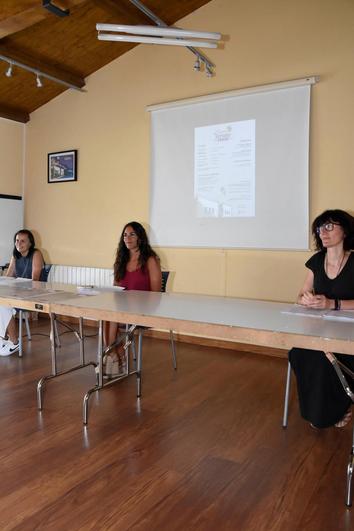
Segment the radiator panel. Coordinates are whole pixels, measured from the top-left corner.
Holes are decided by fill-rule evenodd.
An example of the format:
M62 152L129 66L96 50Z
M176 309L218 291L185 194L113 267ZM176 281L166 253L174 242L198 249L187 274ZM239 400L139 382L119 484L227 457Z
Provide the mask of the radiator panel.
M48 281L68 284L81 285L92 285L98 287L108 287L113 285L113 269L88 267L60 265L52 265L48 277Z

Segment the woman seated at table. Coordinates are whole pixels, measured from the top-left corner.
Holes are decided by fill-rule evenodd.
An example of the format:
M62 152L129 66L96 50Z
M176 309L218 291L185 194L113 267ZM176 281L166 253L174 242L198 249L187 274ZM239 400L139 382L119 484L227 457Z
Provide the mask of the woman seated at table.
M297 302L309 308L332 310L354 310L354 255L351 251L354 247L354 218L346 212L341 210L327 210L315 219L312 225L312 231L318 252L309 259L305 264L308 269L304 284L299 294ZM345 392L333 367L324 352L297 348L292 348L289 353L289 360L296 375L300 409L303 418L310 422L312 427L325 428L333 425L337 427L343 427L351 420L351 400ZM349 355L335 354L350 370L354 371L354 357ZM350 383L354 390L352 379Z
M161 291L161 284L162 280L160 262L159 257L151 247L145 230L140 223L133 221L125 225L121 234L120 239L116 253L116 257L114 265L114 285L122 287L128 290L157 291ZM117 376L125 371L126 359L124 348L120 346L104 356L103 362L106 376L113 377ZM119 330L119 323L106 322L104 332L105 346L108 347L117 341Z
M33 234L28 230L22 229L14 235L14 246L13 253L6 276L20 278L25 278L35 280L41 280L41 277L44 264L43 258L41 252L35 248L35 242ZM0 349L0 356L8 356L19 350L17 327L13 315L13 309L8 307L0 307L0 334L1 338ZM6 341L5 337L9 338Z

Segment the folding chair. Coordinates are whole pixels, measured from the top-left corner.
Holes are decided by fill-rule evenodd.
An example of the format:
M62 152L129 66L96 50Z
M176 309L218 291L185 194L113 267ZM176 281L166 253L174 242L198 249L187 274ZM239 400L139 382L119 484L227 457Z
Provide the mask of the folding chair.
M354 394L351 390L349 385L342 371L348 374L352 378L354 379L354 373L338 360L333 353L326 352L325 354L331 363L342 385L344 390L354 403ZM352 479L354 467L354 424L353 426L352 445L347 468L346 491L346 505L351 508L352 505ZM288 414L289 400L291 385L291 366L289 361L287 372L285 394L282 427L286 429L288 422Z
M333 353L327 352L326 355L328 359L331 363L342 385L344 390L353 403L354 401L354 394L351 389L343 373L343 372L347 373L350 377L354 379L354 373L341 362L337 359ZM346 495L346 505L351 508L352 504L352 480L354 465L354 424L353 426L352 445L348 463L347 468Z
M176 370L177 368L177 360L175 344L173 330L169 330L171 351L172 355L173 368ZM140 353L140 360L141 358L143 333L146 327L136 326L134 329L133 333L137 332L138 338L138 353ZM161 292L166 292L166 288L169 275L171 271L162 271L162 275ZM131 341L130 344L132 349L133 355L133 360L135 363L137 358L135 341ZM127 323L125 331L126 333L131 325L128 324Z
M23 337L24 339L23 330L23 321L25 322L26 334L28 341L32 340L31 330L30 329L29 318L30 312L25 310L20 309L16 309L18 314L19 328L19 357L23 357ZM51 268L51 264L47 264L43 266L41 278L43 282L47 282L48 276ZM60 341L57 325L56 321L54 326L55 332L55 338L56 346L60 348ZM46 334L39 334L42 335L48 335Z

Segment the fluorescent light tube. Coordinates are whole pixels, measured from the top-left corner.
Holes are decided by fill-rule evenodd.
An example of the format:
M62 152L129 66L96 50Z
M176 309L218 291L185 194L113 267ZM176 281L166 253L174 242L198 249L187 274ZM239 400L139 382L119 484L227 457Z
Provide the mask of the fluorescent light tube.
M123 35L110 34L98 33L98 40L107 41L125 42L142 43L149 44L166 45L187 46L203 48L217 48L217 43L213 42L192 40L178 39L173 39L162 37L151 37Z
M124 33L128 33L134 35L140 35L170 37L195 38L217 40L221 40L221 34L214 32L207 32L188 30L166 27L158 27L146 25L146 26L125 25L119 24L109 24L97 23L96 26L97 31L107 31Z

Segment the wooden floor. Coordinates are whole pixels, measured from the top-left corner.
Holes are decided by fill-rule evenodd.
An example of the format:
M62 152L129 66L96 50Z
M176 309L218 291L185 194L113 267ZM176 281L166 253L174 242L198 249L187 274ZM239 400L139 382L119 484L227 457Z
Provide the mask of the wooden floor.
M40 415L36 408L36 380L50 371L48 338L35 335L25 357L0 358L0 474L0 530L11 530L159 530L322 531L354 530L354 516L344 505L346 464L351 443L351 430L330 429L316 432L298 417L296 396L292 397L289 428L281 429L281 419L286 360L178 343L178 371L173 372L168 342L145 338L144 346L143 398L137 402L134 377L91 398L89 428L83 429L81 405L83 394L95 382L91 368L49 382L46 389L44 411ZM63 367L72 361L76 348L72 334L64 334L61 355ZM96 339L88 339L88 351L95 357ZM31 331L43 331L48 323L42 323Z

